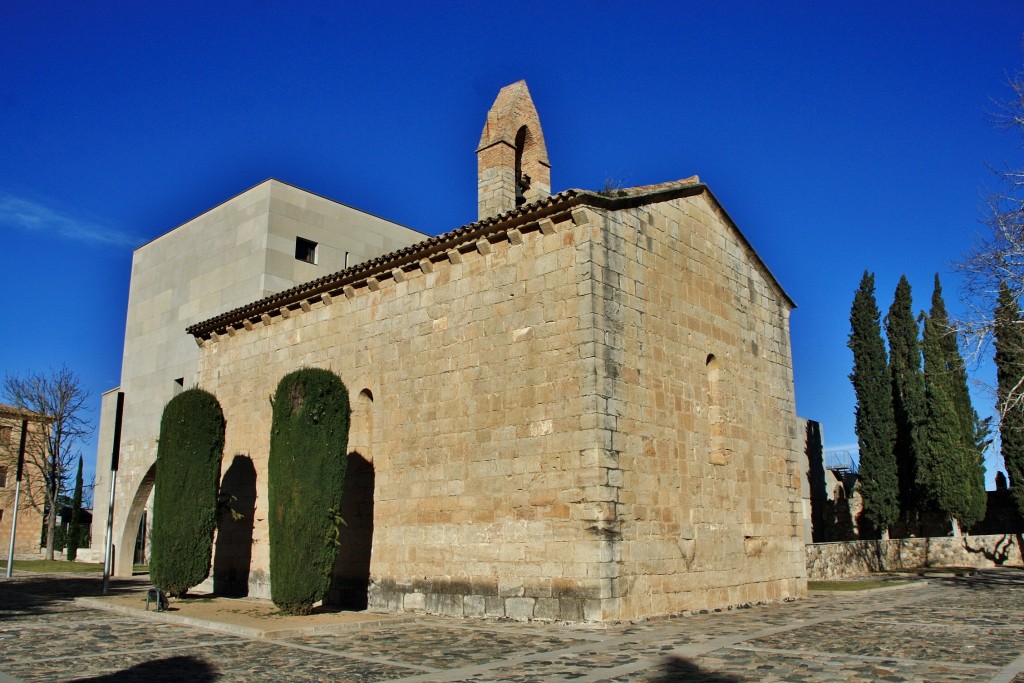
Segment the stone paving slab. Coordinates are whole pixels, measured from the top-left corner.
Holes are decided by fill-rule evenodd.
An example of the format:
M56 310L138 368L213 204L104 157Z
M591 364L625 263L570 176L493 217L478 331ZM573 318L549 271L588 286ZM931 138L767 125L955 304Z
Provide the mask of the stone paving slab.
M650 683L670 681L723 683L758 682L904 681L1024 683L1024 570L1005 568L982 571L970 578L932 579L915 590L816 593L804 601L611 626L582 626L424 617L391 622L370 620L360 628L317 633L288 630L262 637L212 630L187 623L171 623L140 612L118 613L94 609L72 598L99 593L97 582L79 578L27 576L0 582L0 674L24 681L378 681L571 682ZM119 583L114 590L130 601L142 585L139 581Z
M751 647L798 651L807 649L832 654L860 655L875 657L952 662L960 663L1005 665L1016 658L1015 648L1021 644L1021 632L1017 630L992 631L981 628L958 627L951 633L948 627L936 627L918 622L907 625L873 622L863 623L828 622L808 628L791 630L774 636L750 640ZM870 628L872 637L868 639L863 638L862 632Z

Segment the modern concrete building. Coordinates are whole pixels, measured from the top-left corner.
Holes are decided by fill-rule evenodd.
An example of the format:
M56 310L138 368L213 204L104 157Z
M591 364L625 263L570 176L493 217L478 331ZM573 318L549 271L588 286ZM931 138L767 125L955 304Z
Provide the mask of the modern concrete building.
M130 574L138 530L152 489L159 423L164 405L178 392L195 385L199 351L193 339L184 332L187 326L216 314L425 239L421 233L273 179L252 188L138 248L133 256L120 386L103 394L94 496L95 508L92 559L101 559L107 520L116 393L124 392L123 426L113 528L116 574Z

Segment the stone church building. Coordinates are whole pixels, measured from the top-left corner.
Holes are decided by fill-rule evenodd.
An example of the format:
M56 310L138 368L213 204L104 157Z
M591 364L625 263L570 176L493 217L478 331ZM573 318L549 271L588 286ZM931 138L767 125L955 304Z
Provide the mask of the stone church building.
M131 548L151 489L160 409L180 387L195 384L218 397L227 421L222 487L239 501L244 519L223 524L216 539L212 587L229 592L270 595L266 476L272 394L283 375L304 366L336 372L350 390L353 411L344 535L330 600L379 611L582 621L610 621L802 596L806 590L803 546L808 515L801 454L803 436L796 416L788 320L793 303L711 192L698 178L603 192L567 190L551 195L551 169L536 111L524 81L502 88L486 119L478 155L479 221L431 238L275 181L264 183L136 251L133 267L122 382L125 404L114 545ZM108 397L99 455L96 501L106 500L111 438ZM243 255L210 271L194 261L226 256L209 245L216 240ZM116 566L122 574L131 564L120 549Z

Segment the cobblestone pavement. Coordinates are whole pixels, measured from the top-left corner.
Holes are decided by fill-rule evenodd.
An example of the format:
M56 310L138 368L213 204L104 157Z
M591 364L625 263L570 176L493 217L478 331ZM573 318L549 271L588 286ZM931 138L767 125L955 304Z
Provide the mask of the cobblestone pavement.
M24 575L0 582L0 680L45 681L517 681L607 681L616 683L790 681L975 681L1024 683L1024 569L999 568L962 578L941 578L907 588L852 592L814 593L808 600L617 626L599 627L465 620L427 617L315 634L268 638L250 638L95 609L72 602L71 596L98 594L99 582L94 578ZM138 590L138 582L114 582L113 591Z

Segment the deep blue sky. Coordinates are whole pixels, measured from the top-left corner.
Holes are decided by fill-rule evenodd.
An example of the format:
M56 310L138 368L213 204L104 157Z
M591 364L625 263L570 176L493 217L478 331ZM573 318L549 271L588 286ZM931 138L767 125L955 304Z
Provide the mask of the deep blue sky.
M879 308L887 309L900 274L908 273L918 309L927 308L933 273L942 274L948 306L957 313L959 281L949 268L972 244L986 190L997 185L988 167L1021 164L1020 137L992 126L995 101L1008 97L1007 76L1023 66L1024 2L826 2L506 3L422 3L262 2L88 3L6 0L0 4L0 286L5 295L0 373L44 369L65 362L80 374L98 409L99 393L118 384L131 249L271 176L435 235L476 219L475 149L487 110L501 86L525 77L539 111L551 160L553 189L602 187L607 180L635 186L700 174L798 304L792 326L798 413L823 422L827 447L843 451L855 443L848 335L851 297L865 268L877 273ZM987 414L992 399L978 390L975 407ZM93 440L83 447L90 467L96 454ZM991 454L989 469L1002 468L1001 457Z

